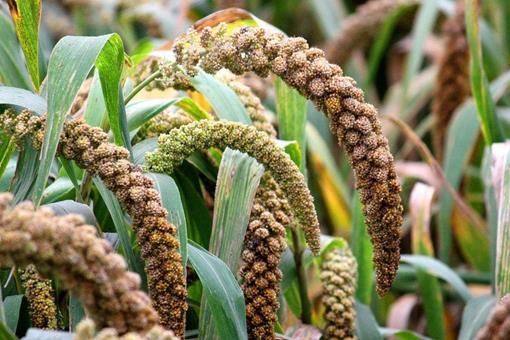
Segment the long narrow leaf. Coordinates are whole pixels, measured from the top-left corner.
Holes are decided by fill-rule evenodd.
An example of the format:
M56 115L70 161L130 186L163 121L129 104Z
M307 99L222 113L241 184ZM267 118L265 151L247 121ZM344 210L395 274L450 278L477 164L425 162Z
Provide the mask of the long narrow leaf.
M492 143L502 141L502 137L497 117L495 111L495 106L489 91L489 85L483 64L482 50L480 38L479 23L480 2L476 0L465 0L466 10L466 27L470 53L470 76L472 93L474 97L482 131L487 145L491 145Z
M373 261L372 263L373 248L368 233L367 227L364 220L361 203L357 192L353 199L353 218L351 246L353 254L356 258L358 265L358 282L356 292L356 298L364 304L369 305L372 297L373 277Z
M13 87L4 86L0 86L0 104L12 105L26 108L40 115L42 115L47 112L47 105L45 99L27 90L22 89Z
M412 228L412 248L414 253L420 255L433 256L434 252L430 232L430 225L432 204L435 191L433 187L421 183L417 183L412 190L410 200L410 208ZM418 289L422 297L427 323L427 334L436 339L445 339L446 335L446 325L443 313L444 306L441 288L437 278L418 268L417 271Z
M10 86L12 86L29 90L32 88L27 70L24 64L24 61L20 51L14 28L10 19L3 11L0 11L0 83Z
M210 103L219 117L219 118L227 120L236 121L246 124L251 124L251 120L245 107L232 89L225 84L200 69L197 75L190 80L194 88L198 90Z
M279 137L284 140L295 141L298 143L302 156L302 161L298 165L303 173L306 166L306 139L305 130L307 118L307 110L306 99L300 95L298 91L289 87L278 77L275 82L276 99L279 128Z
M475 105L472 101L468 101L456 111L448 128L447 139L445 146L445 151L444 170L446 178L455 190L459 188L464 170L463 165L468 162L470 154L479 132L480 124L476 116L476 110ZM443 188L440 193L439 206L439 225L440 229L439 246L439 257L443 262L448 263L451 245L451 225L450 220L452 213L454 204L453 199L446 189ZM510 72L506 72L492 82L490 90L492 97L496 101L502 97L510 83Z
M510 201L510 144L506 143L496 143L492 145L492 157L493 167L491 171L498 209L496 244L495 283L496 295L499 299L510 292Z
M118 62L123 60L117 55L121 54L122 48L120 37L116 34L112 34L96 37L74 37L68 36L59 41L55 47L50 58L48 70L48 113L45 136L41 152L41 164L39 168L32 198L36 205L40 203L43 191L46 184L51 164L54 158L66 115L81 85L96 62L99 71L103 93L110 118L114 119L111 124L117 142L122 139L118 109L119 100L118 85L121 67ZM108 61L110 57L113 61Z
M223 260L232 272L237 273L245 233L249 220L253 200L261 177L265 168L254 159L240 152L228 148L224 151L218 174L215 197L213 225L209 247L209 251ZM211 321L212 316L207 309L200 314L200 332L206 339L214 336L214 327Z
M124 218L124 215L119 202L112 192L108 190L102 181L97 178L93 178L94 183L101 195L106 205L114 223L115 229L120 239L123 251L127 261L130 270L139 273L143 279L145 276L144 268L141 260L134 252L131 243L128 228ZM142 286L146 286L145 278Z
M8 0L9 9L14 23L17 35L24 53L29 73L30 73L34 87L38 92L41 82L39 68L39 25L41 14L41 0Z
M204 288L204 292L211 311L218 335L220 339L247 339L246 320L246 316L244 298L242 291L234 276L225 263L195 243L191 241L188 244L189 260L196 271ZM200 338L203 338L203 334L200 334Z

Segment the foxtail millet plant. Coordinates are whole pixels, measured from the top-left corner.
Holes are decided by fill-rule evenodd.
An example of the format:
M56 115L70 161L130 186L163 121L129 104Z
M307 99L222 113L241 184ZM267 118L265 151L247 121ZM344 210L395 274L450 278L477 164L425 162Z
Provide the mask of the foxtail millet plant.
M314 254L318 254L320 247L320 228L312 198L303 176L288 154L263 132L259 131L254 127L231 121L222 121L202 120L181 127L159 137L157 150L146 155L147 168L152 171L170 174L188 157L195 151L207 149L214 146L223 149L227 147L241 151L252 157L265 166L280 186L289 202L295 217L298 219L303 228L307 242Z
M374 259L376 266L377 292L382 295L388 291L399 267L400 249L399 244L403 210L400 195L400 186L393 163L387 140L383 134L376 108L365 102L363 91L357 87L355 82L352 78L344 76L341 67L327 62L324 51L310 47L304 38L289 38L281 33L271 33L260 27L244 27L234 30L232 34L227 34L226 26L221 24L213 29L208 27L199 32L191 31L176 41L174 47L177 63L182 65L189 75L195 75L197 65L209 73L215 73L225 67L237 75L252 71L265 78L271 71L313 102L330 120L332 132L344 146L355 174L356 186L360 193L365 219L374 248ZM169 82L178 84L182 76L171 73L166 75ZM175 72L175 67L166 70Z
M25 291L25 295L28 303L32 326L37 328L46 329L57 329L58 322L57 319L57 310L54 298L54 292L51 280L48 280L41 278L35 267L30 264L20 271L22 284Z
M357 8L355 13L345 19L336 35L327 45L325 49L327 58L330 62L335 63L340 65L344 65L355 50L367 46L380 27L391 14L397 9L403 6L410 6L419 4L420 0L371 0Z
M249 225L246 231L243 246L242 264L239 273L243 282L241 287L245 297L248 334L250 339L267 339L275 337L274 328L279 307L279 287L282 275L278 266L283 252L286 248L285 227L289 226L293 218L289 205L278 185L267 171L259 186L251 212ZM240 100L246 108L256 128L264 132L270 137L276 138L276 131L259 99L229 71L223 70L214 76L229 86L238 95ZM178 115L164 112L147 122L140 131L145 137L154 137L192 121L185 113Z
M127 271L126 263L123 257L115 253L108 241L98 238L94 227L85 224L83 218L77 215L56 216L50 208L43 207L35 210L33 203L25 202L11 208L12 194L0 194L0 264L5 265L27 266L33 264L39 273L46 275L54 274L63 281L70 291L79 298L88 313L99 327L113 327L121 334L131 331L146 332L158 323L158 316L151 304L149 297L139 289L140 279L138 275Z
M129 332L121 336L115 328L105 328L97 332L95 324L93 320L86 318L78 323L75 334L73 338L75 340L178 340L179 338L174 335L172 331L166 330L162 327L158 325L152 327L151 329L144 333Z
M177 336L184 336L185 316L187 308L186 297L187 293L178 241L176 238L177 228L166 220L167 212L162 205L159 193L154 188L153 181L144 175L141 168L128 162L128 150L108 142L108 135L98 128L92 127L80 120L72 120L65 123L58 147L58 153L65 158L75 161L78 166L85 169L92 175L98 175L124 206L132 219L132 225L137 237L148 278L149 291L155 308L158 312L163 326L174 331ZM16 140L20 140L25 136L31 136L34 148L40 149L44 138L45 118L33 115L28 111L24 111L17 115L13 110L8 110L0 115L0 128Z
M324 339L356 339L355 330L355 323L356 313L354 307L355 301L354 294L356 289L357 265L356 260L347 246L343 249L335 249L328 252L324 257L321 268L320 278L322 282L323 290L323 296L322 301L326 308L325 315L326 325L324 331Z
M281 190L270 174L266 173L263 177L256 194L251 212L249 224L245 236L242 254L242 264L239 272L242 280L242 287L245 298L248 334L250 339L275 339L274 325L277 320L277 313L279 305L280 282L282 278L282 273L279 267L281 256L287 246L285 232L285 228L291 224L292 218L290 207Z
M440 162L443 158L444 147L446 140L446 136L448 125L454 112L470 95L469 57L469 48L467 40L463 6L461 2L457 2L457 6L455 15L448 19L443 28L444 42L444 52L440 60L438 72L436 78L436 91L431 108L435 118L435 127L432 131L433 137L435 156Z
M496 306L492 309L488 319L485 324L478 332L476 338L478 340L502 340L510 338L510 296L506 295L508 296L503 297L501 301L496 302Z

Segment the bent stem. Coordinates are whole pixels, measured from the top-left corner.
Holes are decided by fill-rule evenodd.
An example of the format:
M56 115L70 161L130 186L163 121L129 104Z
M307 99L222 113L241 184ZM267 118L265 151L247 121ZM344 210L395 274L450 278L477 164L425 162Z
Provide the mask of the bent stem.
M293 252L297 275L299 292L301 303L301 314L300 318L303 323L307 324L311 324L311 309L310 302L307 291L308 291L306 276L306 272L303 260L304 248L299 236L299 232L298 228L293 224L290 229L291 230L293 245Z
M159 69L153 73L135 87L133 89L126 97L125 100L125 105L129 103L139 92L153 81L162 75L161 70Z

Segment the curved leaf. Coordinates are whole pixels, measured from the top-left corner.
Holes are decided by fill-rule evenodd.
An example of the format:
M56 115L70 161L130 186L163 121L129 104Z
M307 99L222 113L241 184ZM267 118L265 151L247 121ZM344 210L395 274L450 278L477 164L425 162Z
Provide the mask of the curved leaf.
M40 204L42 193L46 184L51 164L55 155L60 134L62 130L65 118L80 87L96 63L99 75L112 130L117 144L123 139L121 131L119 113L119 82L122 64L123 52L122 42L117 34L110 34L97 37L84 37L68 36L59 41L51 54L48 69L48 113L45 136L41 152L41 164L38 171L32 199L36 205Z
M203 286L207 304L211 310L217 333L220 339L247 339L246 316L244 298L242 291L234 276L225 263L197 244L192 241L188 242L189 260L196 271ZM200 334L201 339L204 334Z
M251 124L251 120L246 109L238 97L232 89L225 84L214 77L199 69L198 75L190 79L194 88L200 92L210 103L220 119L240 122L246 124Z
M429 274L442 279L446 281L452 285L460 296L466 301L471 298L471 294L465 284L459 276L451 269L443 263L436 259L431 257L419 255L401 255L401 261L409 264Z
M37 114L42 115L47 112L47 104L45 99L27 90L22 89L13 87L4 86L0 86L0 104L12 105L22 107L33 111Z

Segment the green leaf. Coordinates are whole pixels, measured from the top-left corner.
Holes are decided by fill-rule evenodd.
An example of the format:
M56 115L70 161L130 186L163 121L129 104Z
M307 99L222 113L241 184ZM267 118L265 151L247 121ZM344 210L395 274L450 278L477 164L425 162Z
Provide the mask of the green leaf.
M365 305L356 301L355 307L357 316L356 317L356 332L358 336L359 340L383 340L381 333L379 331L377 322L373 314L369 308Z
M6 297L3 302L4 311L5 311L6 324L11 331L15 333L17 329L20 316L20 312L24 296L25 295L12 295Z
M4 86L0 86L0 104L12 105L22 107L30 110L35 112L36 114L41 115L45 114L47 111L47 105L45 99L27 90L22 89L13 87Z
M238 151L226 148L221 161L216 184L213 224L209 246L210 252L221 259L233 273L237 273L239 266L244 237L249 221L253 200L262 175L265 168L254 159ZM211 321L211 315L206 306L200 315L200 332L206 339L214 336L215 329ZM203 299L203 304L207 302Z
M84 115L84 119L87 124L97 127L101 126L103 119L104 115L106 112L106 106L99 77L98 71L96 70L92 79L92 83L89 92L86 103L86 106Z
M441 278L450 284L454 288L464 301L469 300L472 296L467 287L460 277L451 269L443 263L436 259L431 257L419 255L401 255L401 261L409 264L435 277Z
M26 68L24 64L24 60L19 47L14 28L10 19L3 11L0 11L0 37L2 37L0 40L0 83L4 83L5 85L12 86L29 90L32 88Z
M447 139L444 152L445 156L444 163L444 170L446 178L454 189L458 189L464 172L464 166L468 161L477 138L480 128L480 124L476 116L476 110L474 102L470 100L456 110L450 123L448 128ZM451 244L451 225L450 221L453 209L454 202L452 197L446 189L442 188L440 192L439 201L439 257L443 262L448 263ZM492 97L496 101L502 97L510 83L510 72L505 72L498 78L492 82L490 90ZM469 261L473 266L476 262Z
M7 167L16 148L15 149L15 144L11 139L11 138L0 132L0 177L1 179Z
M443 314L443 310L444 306L441 287L437 279L419 268L417 271L418 290L422 298L423 306L427 323L427 333L435 339L446 339L446 331L445 322Z
M188 244L189 260L196 271L203 286L204 291L208 306L211 310L216 330L220 339L247 339L246 320L246 316L244 298L242 291L234 276L225 263L215 256L195 243L191 241ZM204 334L200 334L201 339Z
M496 247L495 280L496 296L500 298L510 293L510 201L510 145L506 143L494 143L492 146L492 161L493 165L492 172L492 178L494 183L495 195L498 208Z
M466 27L470 53L470 71L471 89L474 97L482 131L486 144L490 145L495 142L501 142L503 139L495 111L495 106L489 91L489 85L483 64L482 50L480 38L479 23L480 2L476 0L465 0Z
M204 201L200 187L199 177L194 168L185 163L172 175L178 185L181 198L186 216L188 231L188 238L199 243L205 247L208 247L211 231L212 219L208 208Z
M303 154L298 143L296 141L292 141L276 139L275 141L280 147L284 149L286 153L290 156L293 162L299 167L301 167L303 163Z
M120 146L125 145L129 150L130 142L127 132L127 125L126 116L122 114L122 110L124 101L122 97L122 93L120 87L120 82L124 57L124 49L122 41L118 34L113 34L99 37L107 40L102 45L102 50L98 52L95 64L98 71L111 129L113 133L115 143ZM50 60L50 68L51 66L51 58Z
M73 331L75 331L76 327L76 326L80 321L86 317L84 309L81 303L77 298L70 294L69 299L69 328Z
M384 338L390 337L394 339L401 340L433 340L420 334L407 330L394 329L386 328L379 328L379 330Z
M139 273L143 281L142 287L146 287L146 279L143 264L141 260L134 252L131 243L128 227L125 221L123 212L121 208L120 204L115 196L111 191L107 189L103 182L98 178L94 176L93 181L105 203L114 223L115 229L120 238L122 249L130 270Z
M407 13L409 6L403 6L398 8L387 18L374 39L374 42L370 50L369 59L369 66L367 76L366 76L364 88L369 88L373 83L379 69L380 63L389 44L399 20L403 14Z
M151 119L169 107L173 105L181 99L179 98L175 98L170 100L159 100L161 99L145 100L128 104L126 107L127 116L128 128L132 135L136 134L138 128Z
M352 252L356 259L358 264L358 280L356 292L356 298L361 302L367 305L370 305L372 295L373 279L373 264L372 259L373 253L373 249L364 220L361 203L359 199L359 194L357 193L353 196L352 233L351 246Z
M303 173L305 172L306 164L306 139L305 130L307 119L307 108L306 99L300 95L298 91L288 86L278 77L275 82L276 102L276 108L279 126L279 137L284 140L293 141L297 141L302 154L302 162L298 165Z
M86 223L92 226L97 226L97 222L94 214L92 210L88 205L70 200L61 201L47 204L46 203L45 207L51 208L57 216L62 216L70 214L75 214L79 215L83 217Z
M401 103L404 108L408 102L408 92L411 82L416 76L422 63L424 56L424 47L426 38L430 35L433 28L433 25L438 14L438 0L429 0L423 2L416 17L413 27L411 49L406 61L405 73L404 74L402 84L403 89Z
M495 292L495 284L496 260L497 262L496 254L498 215L498 206L497 206L495 190L493 181L492 166L492 155L491 148L485 146L481 167L481 172L483 179L485 188L484 193L484 200L487 218L487 222L489 229L490 251L490 271L492 291Z
M310 4L314 12L317 19L317 23L320 25L321 31L325 34L326 38L330 39L334 37L337 33L342 21L346 15L346 11L344 7L343 3L335 0L311 0Z
M476 296L468 300L463 312L460 332L458 339L475 339L479 330L485 323L492 309L496 302L496 297L491 295Z
M149 139L145 139L138 143L134 145L133 150L133 162L136 164L140 165L144 164L145 156L146 152L154 151L158 146L158 139L156 138L147 138Z
M18 154L18 160L15 173L10 190L14 196L14 203L18 203L29 199L37 173L37 170L39 166L39 153L32 147L31 142L28 138L24 138L22 151Z
M176 104L176 106L180 108L189 114L195 119L197 120L206 119L212 119L212 116L203 109L196 103L191 99L187 97L184 97L179 100Z
M182 258L183 268L187 267L186 266L188 254L187 253L187 230L185 214L178 187L173 178L164 174L154 173L150 173L146 175L154 180L155 188L160 193L162 202L163 205L168 212L167 220L177 227L178 237L180 244L179 250Z
M190 79L194 88L198 91L208 100L220 119L239 122L249 125L252 123L249 114L241 101L234 91L225 84L214 77L199 69L198 75Z
M119 102L119 80L122 64L116 64L123 61L119 56L122 49L122 43L118 34L112 34L96 37L80 37L68 36L59 41L51 54L48 69L48 112L45 136L41 152L41 164L39 168L32 198L35 204L39 206L52 162L54 158L65 118L80 87L96 62L107 109L112 120L110 124L117 142L122 138L118 108Z
M39 89L41 82L39 70L39 44L38 33L41 14L41 0L7 0L17 35L25 56L26 63L36 91L39 91Z
M0 338L4 340L18 340L18 339L15 335L4 323L0 321Z
M69 178L65 177L58 177L55 181L45 188L42 200L42 204L46 204L63 200L64 199L74 197L73 193L72 193L75 188L74 184L72 182Z

